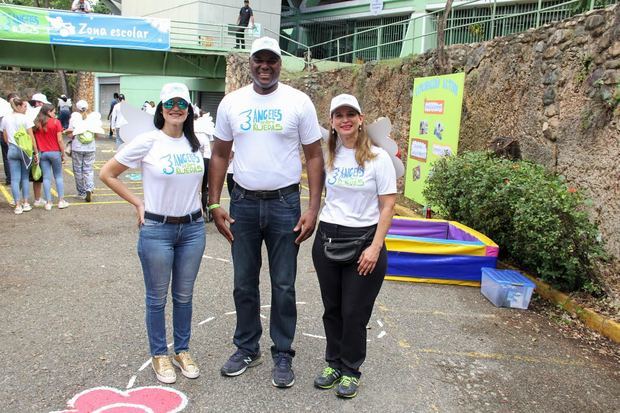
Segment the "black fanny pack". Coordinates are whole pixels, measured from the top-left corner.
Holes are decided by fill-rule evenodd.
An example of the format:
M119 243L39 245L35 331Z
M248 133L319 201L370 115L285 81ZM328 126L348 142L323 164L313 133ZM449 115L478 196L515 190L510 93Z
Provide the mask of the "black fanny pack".
M328 237L321 231L321 235L323 243L324 255L331 261L345 264L349 264L355 262L361 254L363 248L374 235L376 228L374 227L362 235L357 237L337 238Z

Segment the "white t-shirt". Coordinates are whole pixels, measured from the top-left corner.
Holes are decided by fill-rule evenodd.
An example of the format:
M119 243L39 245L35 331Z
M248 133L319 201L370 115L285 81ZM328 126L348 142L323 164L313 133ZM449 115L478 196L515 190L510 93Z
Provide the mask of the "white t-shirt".
M227 141L235 140L235 154L233 160L234 179L241 187L251 190L273 190L299 183L301 175L300 144L310 144L320 139L321 135L314 105L306 94L289 86L280 83L275 91L267 95L260 95L254 91L252 85L246 86L225 96L218 108L215 134L217 138Z
M22 113L14 112L7 115L2 119L2 130L6 131L8 136L8 143L16 145L16 142L14 138L15 133L23 126L27 129L33 127L34 125L33 121L24 114Z
M96 152L96 146L95 139L91 142L86 144L82 144L79 140L77 136L73 136L71 145L72 151L79 152ZM69 125L68 129L73 130L75 129L75 123L76 119L82 119L82 115L81 112L73 112L73 113L69 121ZM76 116L75 114L79 114Z
M122 109L123 100L114 105L111 115L110 122L110 127L113 129L118 129L122 126L126 125L128 122L124 117L122 113Z
M397 193L395 169L389 156L382 148L372 146L372 151L379 155L366 163L361 168L355 159L355 150L341 146L337 149L333 170L326 170L325 182L326 192L325 204L318 219L324 222L351 227L363 227L378 224L380 213L378 196Z
M117 153L114 158L120 163L131 168L141 167L144 192L145 210L160 215L180 217L189 214L201 208L200 191L204 170L203 159L199 151L193 152L189 143L185 136L178 138L169 137L160 130L156 130L138 135Z

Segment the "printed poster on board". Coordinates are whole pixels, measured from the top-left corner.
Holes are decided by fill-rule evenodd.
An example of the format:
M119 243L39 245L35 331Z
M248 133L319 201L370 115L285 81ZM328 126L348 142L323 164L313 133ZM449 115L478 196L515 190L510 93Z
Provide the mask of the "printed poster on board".
M422 205L426 204L422 191L434 161L444 156L456 155L458 146L465 73L421 78L414 79L413 95L405 180L405 196Z

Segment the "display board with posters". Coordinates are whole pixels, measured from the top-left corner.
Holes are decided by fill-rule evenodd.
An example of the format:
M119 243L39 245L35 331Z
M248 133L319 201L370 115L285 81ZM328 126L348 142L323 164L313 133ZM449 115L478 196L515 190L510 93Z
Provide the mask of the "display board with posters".
M457 153L458 146L465 73L419 78L414 80L413 96L405 179L405 196L422 205L426 204L422 191L434 161L444 156L449 156Z

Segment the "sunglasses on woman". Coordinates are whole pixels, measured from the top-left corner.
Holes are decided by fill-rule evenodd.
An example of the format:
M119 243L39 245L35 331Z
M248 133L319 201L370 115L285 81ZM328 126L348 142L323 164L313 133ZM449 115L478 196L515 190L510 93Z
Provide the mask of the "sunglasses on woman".
M186 110L188 107L189 103L183 99L176 100L174 99L170 99L162 103L163 107L168 110L172 109L175 105L176 104L180 110Z

